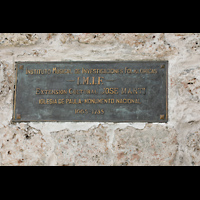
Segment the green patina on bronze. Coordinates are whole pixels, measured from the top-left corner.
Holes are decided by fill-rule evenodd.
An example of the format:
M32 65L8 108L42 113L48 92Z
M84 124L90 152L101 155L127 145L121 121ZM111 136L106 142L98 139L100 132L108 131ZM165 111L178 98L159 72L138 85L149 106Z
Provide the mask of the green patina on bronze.
M168 122L168 61L118 61L114 62L110 61L101 61L103 62L91 61L76 62L16 62L16 80L13 105L13 122L46 121L75 122Z

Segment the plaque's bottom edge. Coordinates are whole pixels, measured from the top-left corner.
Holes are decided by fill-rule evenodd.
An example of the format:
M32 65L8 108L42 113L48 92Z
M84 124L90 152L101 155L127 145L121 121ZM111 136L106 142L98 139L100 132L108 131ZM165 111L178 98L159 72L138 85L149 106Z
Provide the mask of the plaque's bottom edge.
M12 120L12 123L16 123L27 122L27 123L32 122L74 122L79 123L79 122L81 123L88 122L86 123L91 122L95 122L104 123L108 122L117 123L136 123L134 122L141 123L139 122L144 123L168 123L168 120L157 121L149 120L150 121L144 120L139 120L123 121L118 121L108 120L102 121L98 120L100 121L96 120L87 120L89 121L85 120L83 121L77 120Z

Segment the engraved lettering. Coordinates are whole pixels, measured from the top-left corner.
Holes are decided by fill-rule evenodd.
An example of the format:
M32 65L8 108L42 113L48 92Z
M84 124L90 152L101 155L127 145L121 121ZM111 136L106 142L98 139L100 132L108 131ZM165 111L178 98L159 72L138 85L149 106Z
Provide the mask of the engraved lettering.
M57 104L57 100L55 99L39 99L39 104L51 104L49 105L53 104Z
M116 99L116 103L119 104L141 104L140 99Z
M99 86L102 82L102 84L104 83L102 81L104 80L101 80L105 78L103 77L98 77L98 84Z
M89 77L85 77L87 78L83 77L83 85L87 84L88 86L89 82Z
M71 69L58 69L56 66L54 69L53 67L53 72L51 73L56 74L72 74Z
M75 69L75 74L80 74L81 73L81 69Z
M121 93L122 94L126 94L126 88L122 88Z
M75 109L75 114L88 114L90 112L86 109Z
M110 104L114 104L115 100L116 99L84 99L84 103L87 104L108 104L106 103Z
M82 68L82 74L123 74L124 70L123 72L123 69L88 69Z
M118 89L119 88L104 88L104 90L102 94L119 94Z
M131 95L129 94L134 95L145 95L146 93L146 88L121 88L121 93L122 95L126 94Z
M69 91L70 96L72 93L73 95L72 90L74 89L70 88Z
M80 85L80 77L77 77L77 85Z
M36 95L40 94L40 91L39 93L40 89L41 88L36 88Z
M64 104L64 99L58 99L58 104Z
M104 109L92 109L92 114L95 115L103 115L104 113Z
M66 99L66 104L81 104L82 103L81 99L76 100L78 99Z
M95 81L95 77L91 77L91 80L90 77L83 77L82 80L82 84L80 78L81 77L77 77L77 85L98 85L103 84L103 80L101 80L105 78L103 77L98 77L97 82Z
M92 77L92 84L95 85L95 77Z
M30 69L26 68L26 75L46 75L47 73L47 75L51 74L51 70L49 69Z

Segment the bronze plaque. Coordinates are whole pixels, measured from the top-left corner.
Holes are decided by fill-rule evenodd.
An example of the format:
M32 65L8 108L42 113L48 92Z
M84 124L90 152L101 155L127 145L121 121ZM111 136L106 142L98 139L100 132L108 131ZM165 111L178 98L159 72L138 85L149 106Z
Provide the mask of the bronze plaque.
M45 121L78 122L168 122L168 61L133 61L113 62L107 61L103 62L87 61L81 62L16 62L16 80L14 96L13 122Z

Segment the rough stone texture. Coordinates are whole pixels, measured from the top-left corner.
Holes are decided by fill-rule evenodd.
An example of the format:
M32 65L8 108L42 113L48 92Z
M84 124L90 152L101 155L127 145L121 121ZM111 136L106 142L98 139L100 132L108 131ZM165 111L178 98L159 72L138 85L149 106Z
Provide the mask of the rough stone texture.
M36 44L37 40L38 42L38 38L37 34L30 34L14 33L1 33L0 40L0 46L21 46L25 45Z
M92 165L96 166L100 165L107 166L129 166L144 165L151 166L155 165L170 166L200 165L200 33L29 33L0 33L0 165L4 166L51 165L67 166ZM151 123L55 123L12 123L11 121L13 110L13 93L15 78L14 61L71 61L76 61L91 60L95 61L128 60L134 61L139 60L169 60L169 122L165 124Z

